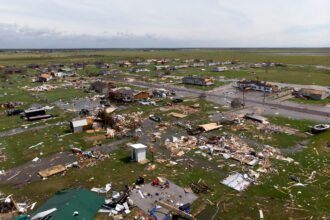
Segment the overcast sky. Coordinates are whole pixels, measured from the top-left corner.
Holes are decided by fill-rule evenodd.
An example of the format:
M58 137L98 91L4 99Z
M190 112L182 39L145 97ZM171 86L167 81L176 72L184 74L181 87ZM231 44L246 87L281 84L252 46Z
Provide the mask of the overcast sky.
M0 48L126 48L149 47L330 47L330 0L165 0L27 0L0 0Z

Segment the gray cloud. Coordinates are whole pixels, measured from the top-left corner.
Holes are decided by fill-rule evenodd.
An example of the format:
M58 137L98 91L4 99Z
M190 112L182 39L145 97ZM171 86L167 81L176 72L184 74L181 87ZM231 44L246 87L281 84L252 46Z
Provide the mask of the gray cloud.
M58 48L71 47L207 47L290 47L298 46L307 47L330 47L330 14L328 10L330 6L330 0L248 0L232 0L228 1L220 0L169 0L165 2L161 0L49 0L31 0L27 1L15 0L1 0L0 7L0 32L0 48L11 47L35 48L40 47L46 48L54 47Z
M134 48L141 47L139 48L172 47L186 47L211 46L202 41L186 40L184 41L158 37L154 34L137 35L126 32L119 32L114 35L108 36L97 36L85 34L79 34L75 35L62 33L55 30L47 29L34 29L28 26L20 27L15 24L6 24L0 23L0 44L2 49L16 48L95 48Z

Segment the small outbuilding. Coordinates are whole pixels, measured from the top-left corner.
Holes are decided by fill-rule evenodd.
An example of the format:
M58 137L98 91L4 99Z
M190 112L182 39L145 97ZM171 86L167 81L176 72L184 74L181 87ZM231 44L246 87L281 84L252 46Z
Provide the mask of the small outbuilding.
M81 132L85 130L91 129L93 126L93 120L89 118L85 118L87 119L82 119L74 120L70 122L70 128L72 132L73 133L77 133Z
M146 146L142 144L138 143L139 144L134 144L130 145L131 149L131 158L133 161L140 162L146 160L146 154L147 146Z

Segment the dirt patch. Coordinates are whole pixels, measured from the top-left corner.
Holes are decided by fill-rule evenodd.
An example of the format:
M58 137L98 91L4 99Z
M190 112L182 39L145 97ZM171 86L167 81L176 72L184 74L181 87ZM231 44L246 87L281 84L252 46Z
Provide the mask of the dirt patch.
M181 105L173 105L171 106L166 107L165 106L164 111L168 111L175 110L182 112L188 115L200 111L198 108L193 108L189 106Z
M88 142L92 142L102 140L103 140L107 137L103 134L100 134L98 135L87 137L82 138L84 139L84 141Z

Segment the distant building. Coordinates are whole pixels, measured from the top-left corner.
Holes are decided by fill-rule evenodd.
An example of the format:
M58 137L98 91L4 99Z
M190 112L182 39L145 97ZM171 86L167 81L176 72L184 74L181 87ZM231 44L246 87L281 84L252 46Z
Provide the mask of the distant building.
M143 62L137 62L136 65L139 66L145 66L150 65L150 62L145 61Z
M107 84L100 81L95 81L97 82L92 83L90 87L90 90L94 91L98 93L107 93L108 91L108 86Z
M139 72L150 72L150 70L144 67L134 67L130 69L130 72L138 73Z
M189 67L188 64L183 64L181 65L177 65L172 68L175 70L176 70L184 68L188 68Z
M219 66L221 67L216 67L212 69L212 72L220 72L228 70L228 67L224 66Z
M168 65L165 65L161 66L155 66L155 70L167 70L171 67Z
M54 63L50 64L51 67L56 68L61 68L65 66L64 64L60 63Z
M133 64L127 61L126 62L120 63L119 66L122 67L131 67Z
M4 69L4 73L7 74L15 74L26 73L26 70L19 67L8 67Z
M253 68L260 68L264 66L262 63L254 63L256 64L252 64L248 67Z
M95 67L101 69L111 68L113 66L109 64L102 61L98 61L96 62L95 63Z
M93 126L93 120L90 118L86 118L84 119L72 120L70 123L70 128L72 132L73 133L77 133L81 132L85 130L91 129Z
M189 76L182 78L182 83L185 84L197 85L204 86L209 86L214 84L212 79L208 78L199 77L193 76Z
M112 75L121 73L121 70L117 69L113 69L109 70L100 70L99 74L102 75Z
M139 100L141 100L149 98L149 93L147 92L134 90L130 88L126 87L122 87L118 88L115 88L110 90L109 95L112 98L118 101L127 102L131 102Z
M303 88L299 90L298 93L299 96L302 96L309 99L318 100L322 100L327 98L328 97L328 93L327 92L323 90L320 90L312 89Z
M47 73L43 74L41 74L38 79L38 82L47 82L51 80L52 78L53 80L53 76L51 74Z
M166 59L160 59L162 60L158 60L154 61L154 64L157 65L163 65L168 63L168 60Z
M239 81L236 83L236 87L242 89L249 89L257 91L268 92L275 92L279 90L279 87L276 85L271 84L264 82L263 82L256 80L241 80L243 81Z
M34 69L39 68L42 66L38 64L28 64L27 67L28 68Z
M171 95L175 95L176 94L174 90L169 90L162 88L156 88L158 89L154 89L152 92L153 96L155 97L159 97L164 98Z
M194 61L194 59L184 59L186 60L181 60L182 63L193 63Z
M203 67L206 65L203 63L194 63L189 66L191 67Z
M72 67L73 68L77 70L83 70L85 67L86 63L81 62L77 62L73 64Z
M206 65L210 66L222 65L222 62L211 62Z

